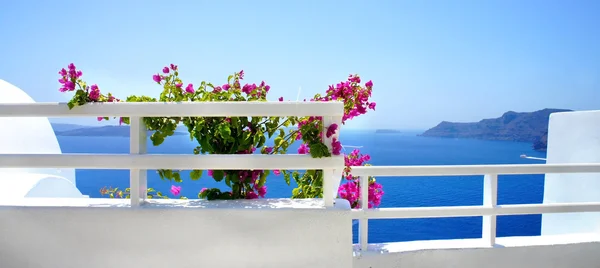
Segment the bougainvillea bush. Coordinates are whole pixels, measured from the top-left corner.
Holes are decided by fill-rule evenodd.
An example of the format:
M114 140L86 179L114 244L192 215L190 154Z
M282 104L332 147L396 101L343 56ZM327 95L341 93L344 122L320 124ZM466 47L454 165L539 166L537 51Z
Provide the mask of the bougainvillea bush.
M155 117L143 118L147 129L154 132L150 137L154 146L160 146L168 136L173 136L178 125L185 125L192 139L199 145L193 150L193 154L250 154L258 150L263 154L285 154L294 142L300 143L297 153L310 155L315 158L327 157L342 154L342 145L335 137L331 141L331 152L323 141L323 136L330 138L340 129L336 123L325 127L327 133L322 133L323 122L322 117ZM244 101L266 101L271 88L264 81L258 84L242 83L245 75L242 71L229 75L224 84L215 84L203 81L199 84L185 83L180 79L178 65L171 64L152 76L153 81L162 88L157 97L143 96L130 96L123 100L103 91L95 84L89 84L82 79L82 73L72 63L59 71L61 87L60 91L74 94L68 105L70 109L93 102L201 102ZM224 199L251 199L264 197L267 192L266 178L271 172L284 177L288 186L292 178L298 186L292 190L292 198L317 198L323 195L323 172L319 170L296 171L278 170L208 170L208 177L227 186L228 191L223 191L218 188L199 189L198 198L211 200ZM344 113L342 123L375 109L376 103L369 101L374 83L369 81L361 85L361 78L357 75L350 75L347 80L330 86L323 95L317 94L310 101L324 102L329 101L340 101L344 103ZM345 157L344 181L338 191L339 197L346 199L355 207L360 207L359 180L351 174L351 167L364 165L371 158L355 150ZM383 192L381 186L373 178L369 178L369 207L380 205ZM179 170L157 170L162 179L177 183L184 181ZM101 189L101 194L113 197L129 197L129 189L105 188ZM203 170L191 170L190 180L198 180L202 177ZM168 198L162 193L149 189L148 198ZM181 186L171 185L171 191L174 196L180 196ZM120 117L119 124L129 124L129 118ZM99 117L99 121L110 119L106 117Z

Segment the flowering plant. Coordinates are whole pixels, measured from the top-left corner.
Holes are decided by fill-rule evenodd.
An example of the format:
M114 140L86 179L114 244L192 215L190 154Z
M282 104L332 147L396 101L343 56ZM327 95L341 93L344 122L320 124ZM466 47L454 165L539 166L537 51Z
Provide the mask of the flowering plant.
M326 133L321 133L323 122L322 117L310 117L148 117L143 119L147 129L154 132L150 137L154 147L162 144L167 137L174 135L178 125L182 124L187 127L191 139L197 142L198 146L193 150L194 154L250 154L259 149L261 154L285 154L291 144L297 141L302 142L298 150L298 154L309 154L315 158L328 157L341 154L342 145L335 135L340 127L336 123L326 127ZM202 81L198 87L190 83L184 86L177 65L171 64L152 76L155 83L161 86L162 90L158 98L146 96L128 96L125 102L147 102L266 101L270 88L264 81L259 84L241 84L245 75L243 71L230 75L221 86ZM277 175L283 174L287 185L292 177L298 185L292 192L292 198L311 198L322 197L323 174L322 170L308 170L303 173L298 171L274 170L208 170L208 175L218 182L223 182L231 190L222 192L219 188L202 189L197 197L211 200L220 199L251 199L264 197L267 191L266 178L272 172ZM374 83L368 81L362 87L359 75L350 75L346 81L330 86L323 96L317 93L311 101L342 101L344 105L344 113L342 123L375 108L376 104L369 101ZM82 78L82 73L72 63L59 71L61 85L60 92L74 92L73 98L67 103L70 109L92 102L121 102L110 93L102 93L96 84L89 86ZM363 165L370 158L356 150L346 156L346 167L343 174L348 181L339 187L339 196L350 201L353 207L359 206L359 184L356 178L351 175L351 166ZM383 192L380 185L370 178L369 189L369 204L379 205ZM179 170L157 170L161 179L177 182L183 182ZM128 197L130 189L103 188L100 193L115 197ZM198 180L202 175L202 170L191 170L189 179ZM149 191L148 198L167 198L161 192ZM173 185L170 191L176 196L180 195L181 187ZM324 141L323 137L331 138L331 153ZM120 117L119 124L129 124L129 118ZM273 138L273 144L267 144L267 138ZM99 117L99 121L110 119L107 117Z

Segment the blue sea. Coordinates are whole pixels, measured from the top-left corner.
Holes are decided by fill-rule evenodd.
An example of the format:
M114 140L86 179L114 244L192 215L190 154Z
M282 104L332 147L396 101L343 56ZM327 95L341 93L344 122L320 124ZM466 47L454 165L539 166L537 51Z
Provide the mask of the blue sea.
M456 165L479 164L539 164L544 162L520 158L521 154L545 158L545 153L533 151L530 143L421 137L412 132L396 134L376 134L372 131L346 130L341 132L341 142L346 145L363 146L360 150L371 155L371 165ZM454 176L452 177L380 177L376 179L383 185L385 193L381 207L460 206L471 205L481 205L483 197L483 176ZM481 238L482 217L461 217L457 218L378 220L369 220L369 243L440 239L469 238ZM541 203L543 198L543 175L511 175L499 177L499 187L498 200L499 204L516 204ZM129 137L78 137L57 136L64 153L129 153ZM125 188L129 186L129 170L76 170L77 186L83 194L93 197L101 197L99 189L105 186ZM498 236L540 235L541 215L526 215L524 216L498 216ZM154 147L149 143L149 153L166 153L191 154L195 145L186 135L169 137L160 147ZM221 187L205 174L199 181L190 181L186 172L182 177L188 179L181 183L183 196L196 199L198 191L204 187ZM267 180L268 192L267 197L274 198L289 197L293 188L285 183L282 177L271 175ZM170 195L171 182L161 180L156 171L149 171L148 178L149 186ZM354 239L357 243L357 226L354 226Z

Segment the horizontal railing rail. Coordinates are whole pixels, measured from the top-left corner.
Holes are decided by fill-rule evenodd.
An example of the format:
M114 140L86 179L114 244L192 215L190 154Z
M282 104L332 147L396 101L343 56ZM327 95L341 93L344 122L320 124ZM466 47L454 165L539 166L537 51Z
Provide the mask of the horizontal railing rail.
M150 103L146 102L100 103L89 103L85 105L74 107L71 111L65 103L14 103L0 104L0 117L95 117L100 116L113 117L157 117L192 116L215 117L227 116L231 117L254 116L343 116L343 103L339 102L259 102L158 102Z
M496 165L457 165L425 166L364 166L352 168L352 174L356 176L400 176L404 177L415 176L467 176L472 175L495 174L503 175L532 174L561 173L593 173L600 172L599 168L600 164L596 163L574 163L572 164L540 164Z
M343 155L316 159L308 155L260 155L256 154L240 155L171 155L147 154L147 133L143 117L256 117L323 116L323 128L335 123L341 126L344 107L342 102L255 102L166 102L144 103L127 102L115 103L90 103L69 109L66 103L0 103L0 117L130 117L130 154L0 154L0 168L74 168L97 169L130 169L131 206L138 207L147 197L147 169L193 169L200 170L215 169L220 170L263 169L268 170L283 169L288 170L319 169L326 170L323 183L323 199L326 207L332 207L334 201L333 180L343 170L344 162ZM331 137L323 136L324 141L331 151ZM326 133L325 128L321 133Z
M479 176L484 175L483 200L483 206L414 207L404 208L386 208L368 209L368 198L362 198L368 196L368 187L361 187L361 207L352 211L353 218L359 220L359 243L362 251L366 251L368 247L368 219L375 219L436 218L451 217L483 216L482 238L487 245L494 246L496 238L496 221L498 215L520 215L554 213L595 212L600 212L600 202L554 204L533 204L497 205L498 181L498 175L531 174L574 173L600 173L600 163L578 163L576 164L545 164L523 165L467 165L445 166L364 166L351 168L353 175L360 177L360 185L367 185L369 176L386 177L456 176Z
M335 169L344 165L344 159L340 156L321 158L313 158L309 155L290 154L282 155L241 154L233 155L218 154L204 155L152 154L50 154L0 154L0 168L69 168L92 169L180 169L189 170L193 169L202 170L212 169L219 170L243 170L247 169L266 170L293 170L316 169Z

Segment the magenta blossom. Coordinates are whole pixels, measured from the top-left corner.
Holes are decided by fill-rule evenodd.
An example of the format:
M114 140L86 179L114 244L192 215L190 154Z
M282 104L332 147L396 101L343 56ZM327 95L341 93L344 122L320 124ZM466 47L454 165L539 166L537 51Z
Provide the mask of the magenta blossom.
M257 199L259 197L255 192L251 191L250 191L246 193L246 199Z
M273 170L273 173L278 176L279 175L281 174L280 170Z
M305 154L309 153L310 149L309 148L306 144L302 143L298 149L298 154Z
M267 186L260 186L262 187L258 187L257 192L258 190L258 194L259 196L264 198L267 192Z
M334 123L335 124L332 124L327 128L326 137L329 138L336 133L337 128L338 130L338 125Z
M154 76L153 74L153 80L158 83L162 82L161 81L161 78L159 74L155 74Z
M369 109L375 110L376 104L375 102L371 102L370 104L369 102Z
M190 83L186 88L186 92L192 94L195 92L193 85L193 84Z
M180 194L181 190L181 186L178 186L172 185L170 190L172 194L176 196Z
M180 82L179 82L175 84L176 87L180 89L181 89L183 84Z
M162 70L164 74L168 74L170 71L168 67L164 67Z
M278 100L281 102L284 100L283 97L279 97Z
M332 143L332 154L335 155L340 155L342 148L341 142L335 138L333 138Z

